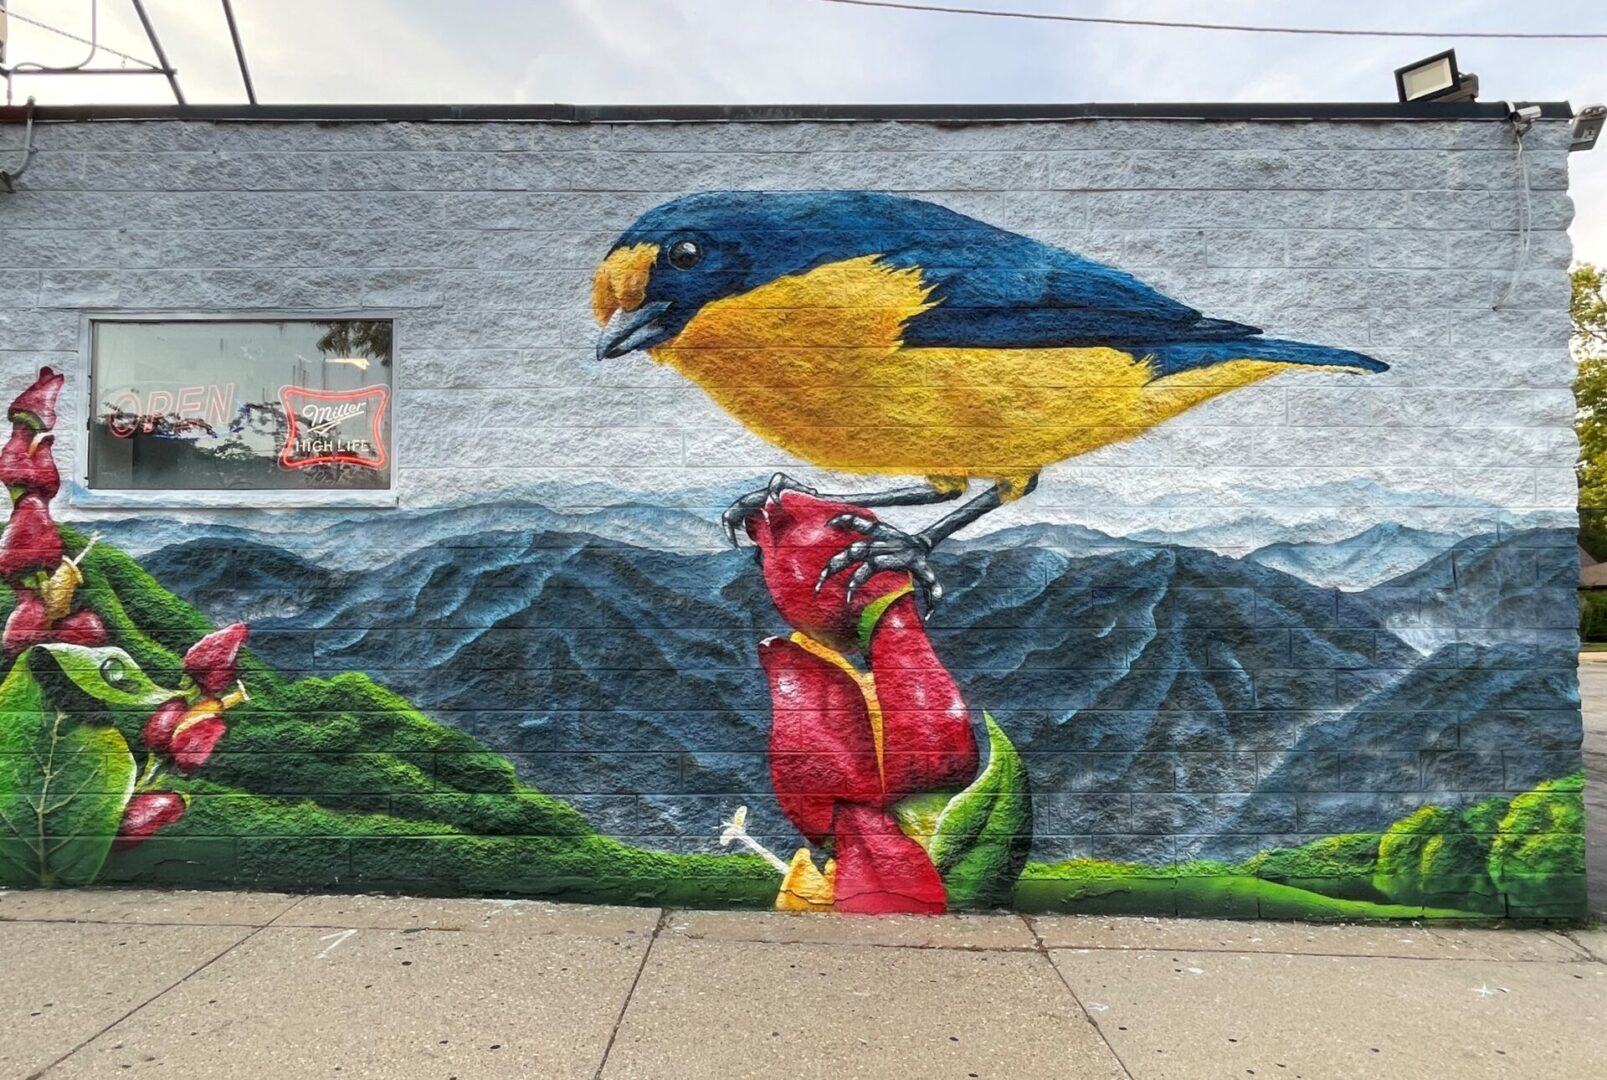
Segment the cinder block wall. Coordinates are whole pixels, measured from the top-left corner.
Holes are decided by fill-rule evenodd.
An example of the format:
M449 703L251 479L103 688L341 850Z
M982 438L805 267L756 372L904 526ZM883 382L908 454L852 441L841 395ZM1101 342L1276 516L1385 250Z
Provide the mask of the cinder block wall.
M1526 200L1510 127L1500 121L1080 121L1050 122L615 123L101 122L39 124L36 155L16 194L0 196L0 385L24 388L42 364L67 372L56 451L65 476L82 454L81 320L85 312L385 310L395 316L397 510L86 512L57 497L56 520L101 530L210 623L251 622L250 650L280 679L368 676L469 740L340 734L357 722L304 694L293 721L240 711L209 766L188 779L189 816L132 851L111 853L98 880L169 880L768 903L780 876L744 860L740 887L721 882L719 824L739 804L753 807L751 831L787 857L802 842L777 808L765 766L770 702L753 651L761 637L784 632L749 556L726 553L717 515L728 499L779 471L822 477L749 431L676 372L641 355L598 362L590 294L597 265L638 214L689 191L859 189L909 195L1119 267L1206 314L1387 361L1381 376L1292 371L1211 402L1140 437L1048 470L1040 487L936 563L956 595L928 630L973 712L997 719L1032 777L1031 858L1015 900L1023 906L1323 915L1354 902L1499 913L1567 914L1579 907L1578 754L1568 282L1567 123L1543 120L1525 137ZM563 830L504 824L529 789L578 809L592 828L634 849L709 860L536 870L526 841L564 861ZM305 562L305 582L232 582L248 540L298 550L295 537L338 527L351 539ZM360 754L390 754L416 772L394 789L335 767ZM1479 850L1443 868L1401 838L1420 827ZM1242 878L1317 891L1327 904L1234 891ZM452 836L509 841L501 862L458 857ZM1086 884L1127 871L1140 866L1153 889L1119 895ZM1032 592L1087 599L1079 614L1036 606ZM177 651L186 635L154 624L138 628ZM21 126L0 126L0 157L21 147ZM1328 840L1334 863L1287 854ZM320 606L358 586L378 600ZM1186 883L1191 872L1228 883L1216 894ZM228 798L257 800L251 816L230 819ZM493 779L477 787L469 766L490 756ZM250 742L254 723L284 738Z

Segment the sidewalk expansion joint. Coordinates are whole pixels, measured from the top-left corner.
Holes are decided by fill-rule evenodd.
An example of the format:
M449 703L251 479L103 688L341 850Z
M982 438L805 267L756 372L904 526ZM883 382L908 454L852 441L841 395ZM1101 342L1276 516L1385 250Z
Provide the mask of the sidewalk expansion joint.
M594 1075L594 1080L601 1080L624 1020L649 959L654 946L671 918L670 908L662 908L631 983L616 1017L601 1059Z
M1054 960L1032 920L1027 915L1019 915L1037 944L1036 950L1053 972L1083 1016L1086 1023L1096 1032L1127 1080L1134 1080L1133 1074L1093 1015L1084 1004Z
M1573 931L1560 931L1561 935L1567 939L1573 946L1582 952L1580 959L1587 962L1602 963L1607 963L1607 954L1599 955L1575 936Z
M28 1076L25 1080L39 1080L69 1058L155 1001L169 993L214 964L271 926L305 900L308 896L300 896L264 923L255 926L245 935L167 986L159 990L92 1034L46 1065ZM198 925L194 924L137 924L129 923L125 925ZM235 926L240 924L219 924Z
M783 940L771 937L741 937L689 932L680 932L676 935L687 940L717 943L756 944L792 947L874 949L924 951L950 951L970 953L1036 953L1042 951L1035 945L985 945L965 944L837 941ZM817 913L805 913L792 916L798 918L821 918Z

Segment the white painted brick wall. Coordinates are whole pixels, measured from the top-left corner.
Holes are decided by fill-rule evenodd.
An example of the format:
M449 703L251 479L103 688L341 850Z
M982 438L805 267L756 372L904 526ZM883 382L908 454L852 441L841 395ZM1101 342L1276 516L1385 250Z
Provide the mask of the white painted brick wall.
M1134 499L1173 489L1216 503L1244 477L1276 468L1357 474L1566 514L1572 506L1571 362L1567 352L1567 124L1542 121L1526 138L1533 230L1528 261L1504 310L1490 310L1514 271L1521 197L1508 128L1492 121L1219 122L1116 120L942 125L907 122L558 124L119 122L40 125L37 155L17 194L0 198L0 385L21 385L41 363L76 372L80 309L399 308L397 438L403 499L420 499L467 468L509 476L626 479L672 469L717 482L788 463L667 372L642 361L598 365L592 359L589 275L615 235L645 208L690 189L864 187L907 192L1120 265L1211 315L1251 322L1274 334L1371 352L1395 365L1389 374L1360 381L1316 373L1275 380L1213 403L1133 444L1082 461ZM471 448L442 433L461 423L506 431ZM78 386L63 395L65 416L82 420ZM20 146L21 128L0 128L0 153Z

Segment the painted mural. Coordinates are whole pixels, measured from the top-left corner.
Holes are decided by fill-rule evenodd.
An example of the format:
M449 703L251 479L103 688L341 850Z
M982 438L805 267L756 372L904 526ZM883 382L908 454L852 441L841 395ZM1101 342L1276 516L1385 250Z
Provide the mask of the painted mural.
M1206 316L1116 269L920 200L862 192L704 192L650 209L602 255L591 294L599 364L664 364L759 436L816 470L888 478L836 493L786 473L701 493L726 512L706 516L642 490L609 510L572 511L557 487L424 508L325 514L313 529L267 512L200 521L129 512L97 518L93 534L56 523L55 405L64 380L47 368L9 407L12 434L0 461L14 506L0 546L0 573L9 585L0 694L0 885L146 882L468 893L850 913L927 913L976 908L1303 917L1576 917L1585 910L1570 529L1510 516L1492 528L1379 526L1335 539L1288 540L1227 554L1219 533L1034 524L1032 500L1055 497L1056 464L1145 433L1208 400L1278 375L1386 372L1381 360ZM888 520L947 502L959 507L920 526Z

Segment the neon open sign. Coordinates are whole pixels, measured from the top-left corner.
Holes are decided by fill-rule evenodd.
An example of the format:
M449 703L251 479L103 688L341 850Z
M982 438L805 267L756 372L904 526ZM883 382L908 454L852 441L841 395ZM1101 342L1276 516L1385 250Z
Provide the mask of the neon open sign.
M140 433L151 434L161 427L166 434L204 425L215 430L229 428L237 414L235 383L185 386L175 390L151 389L143 396L132 388L119 391L109 399L106 426L113 436L126 439Z

